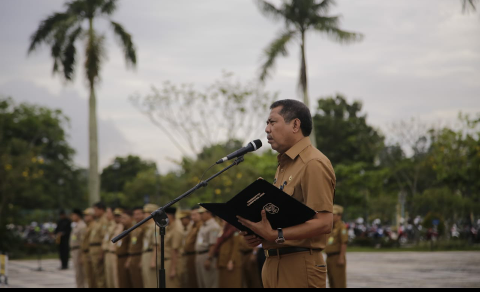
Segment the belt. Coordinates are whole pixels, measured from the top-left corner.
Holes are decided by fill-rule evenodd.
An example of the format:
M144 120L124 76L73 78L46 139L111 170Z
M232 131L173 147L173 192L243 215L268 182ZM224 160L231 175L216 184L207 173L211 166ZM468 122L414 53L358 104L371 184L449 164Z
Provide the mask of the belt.
M70 251L71 249L71 251L75 251L80 249L80 247L71 247Z
M124 254L122 255L117 255L117 256L119 259L128 257L130 255L128 254Z
M145 253L153 252L153 249L149 249L145 251L142 252Z
M335 252L337 253L333 253L327 254L327 257L336 256L342 254L339 252Z
M304 252L321 251L321 249L315 249L301 248L293 247L289 247L287 248L275 249L265 250L264 249L266 258L291 254L297 253Z
M115 254L116 256L116 252L112 251L105 251L110 254Z
M209 253L209 250L205 250L207 251L196 252L197 255L203 255L204 254Z
M182 255L187 256L195 255L198 253L194 252L186 252Z
M83 250L84 253L89 253L89 249L85 249L87 250Z
M133 257L140 256L144 253L137 253L133 254L129 254L130 257Z
M100 243L93 243L95 244L91 244L88 246L93 247L99 247L103 245Z

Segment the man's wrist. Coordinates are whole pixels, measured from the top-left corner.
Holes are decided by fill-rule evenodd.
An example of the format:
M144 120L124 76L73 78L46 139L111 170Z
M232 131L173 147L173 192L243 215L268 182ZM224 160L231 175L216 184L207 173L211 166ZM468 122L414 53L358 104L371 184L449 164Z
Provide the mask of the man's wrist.
M276 242L276 241L278 238L279 237L278 230L273 230L273 228L270 232L270 236L269 241L272 242Z

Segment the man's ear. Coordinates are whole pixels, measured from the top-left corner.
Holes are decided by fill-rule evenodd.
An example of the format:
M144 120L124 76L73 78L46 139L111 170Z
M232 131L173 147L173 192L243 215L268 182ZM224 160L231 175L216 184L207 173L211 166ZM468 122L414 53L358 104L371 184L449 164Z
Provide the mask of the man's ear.
M301 121L299 119L295 119L294 121L293 128L294 133L299 133L297 132L301 131Z

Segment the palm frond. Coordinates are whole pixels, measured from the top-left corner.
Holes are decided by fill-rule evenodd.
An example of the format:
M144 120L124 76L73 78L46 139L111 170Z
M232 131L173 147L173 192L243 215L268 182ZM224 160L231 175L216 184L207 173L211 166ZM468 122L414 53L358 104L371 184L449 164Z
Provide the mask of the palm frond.
M321 2L317 4L314 4L312 8L313 8L312 10L317 13L320 12L322 12L327 13L330 9L332 6L336 5L336 1L334 0L321 0Z
M256 3L261 13L267 17L269 17L276 21L284 18L284 14L283 11L277 8L272 4L264 0L255 0Z
M328 37L337 42L345 44L356 42L363 40L363 34L341 30L339 27L339 16L331 17L322 17L318 16L311 20L311 25L316 31L327 34Z
M65 5L67 9L67 13L71 14L83 19L87 17L88 9L88 4L86 1L82 0L73 0L75 1L67 2Z
M69 35L68 42L63 52L62 61L64 76L66 80L72 80L73 78L76 60L76 50L75 43L78 38L82 35L83 31L82 27L78 27Z
M476 2L479 0L463 0L463 11L464 13L471 9L474 11L476 11Z
M287 46L289 42L293 39L296 33L295 31L287 31L281 33L278 38L273 41L265 50L265 60L261 68L260 81L264 82L269 75L275 64L275 62L278 56L288 56Z
M113 13L117 8L117 4L118 0L105 0L105 2L100 8L102 13L107 15L111 16Z
M43 42L47 42L48 38L55 33L57 28L63 23L71 17L71 15L67 13L56 13L42 21L36 32L31 36L31 40L28 52L29 53L33 52L37 47L37 46Z
M94 32L89 34L86 49L86 60L85 62L86 76L90 83L94 83L98 81L100 69L101 69L102 62L105 56L105 51L104 47L105 37L103 36L97 36Z
M136 54L136 50L133 43L131 34L127 33L123 27L123 26L118 23L112 21L111 24L117 37L118 37L120 41L123 46L125 57L127 64L133 67L135 66L137 61Z

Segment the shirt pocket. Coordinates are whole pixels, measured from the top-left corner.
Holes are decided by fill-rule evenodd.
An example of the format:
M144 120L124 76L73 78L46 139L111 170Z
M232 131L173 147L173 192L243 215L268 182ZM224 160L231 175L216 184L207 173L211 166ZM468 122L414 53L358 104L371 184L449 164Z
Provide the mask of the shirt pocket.
M285 187L283 191L292 197L293 197L295 192L295 188L292 186L293 187L288 186L286 187Z

